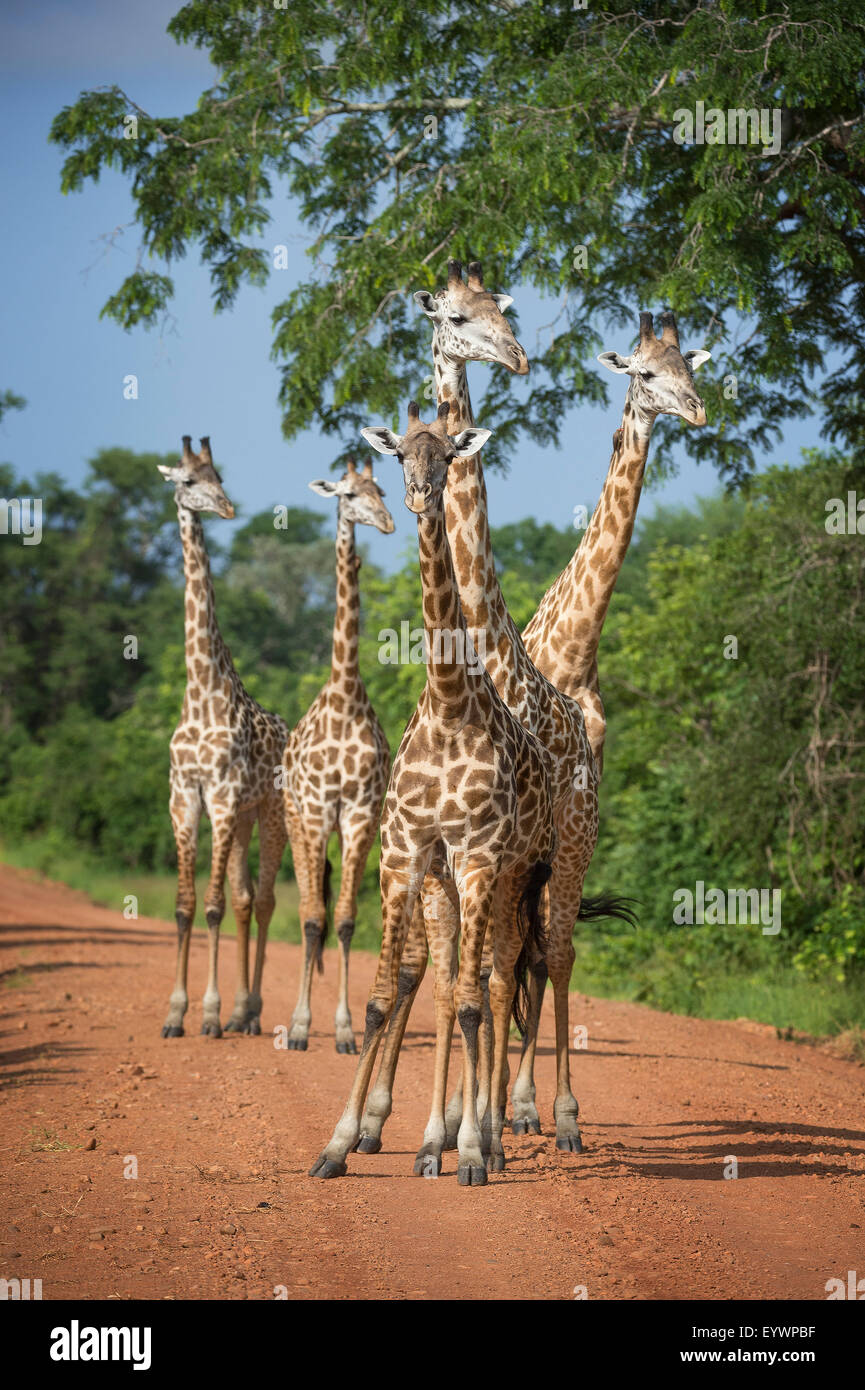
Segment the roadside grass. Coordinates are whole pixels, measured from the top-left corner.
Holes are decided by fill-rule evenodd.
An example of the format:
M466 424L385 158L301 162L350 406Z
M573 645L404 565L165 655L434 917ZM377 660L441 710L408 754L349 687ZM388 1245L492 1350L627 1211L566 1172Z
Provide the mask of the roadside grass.
M820 1038L865 1031L865 977L856 974L842 983L830 977L811 979L793 967L790 948L779 941L706 938L695 940L668 930L648 931L644 928L625 938L618 929L599 926L584 932L579 927L575 936L576 958L570 987L597 996L641 1002L666 1011L713 1019L749 1019L775 1026L780 1032L796 1031Z
M151 917L174 922L176 879L174 874L113 869L96 859L58 847L49 840L34 839L22 844L0 843L0 859L14 867L31 870L87 894L96 905L134 916ZM299 894L287 856L275 888L276 905L267 939L299 943L302 939L299 917ZM378 952L380 943L380 913L378 903L378 857L375 849L371 854L359 897L357 924L353 945ZM203 901L208 879L205 871L196 875L197 906L196 928L204 929ZM335 904L339 886L340 861L337 842L332 840L329 856L333 864L333 900ZM236 928L228 893L222 931L234 936ZM333 948L338 944L335 931L328 933L326 947ZM253 918L252 935L257 931Z
M795 970L781 945L761 938L726 952L714 938L696 942L680 935L641 928L633 935L599 925L575 932L576 959L570 988L601 997L630 1000L671 1012L715 1019L746 1018L821 1038L850 1033L854 1041L865 1031L865 980L856 977L842 984L832 979L812 980ZM137 914L173 922L176 881L173 874L118 870L46 839L17 844L0 843L0 858L14 867L30 869L84 892L97 904L123 913L130 897L137 900ZM360 892L354 948L378 952L381 927L378 888L378 844L371 853ZM277 903L269 934L270 939L301 942L298 893L287 854L276 888ZM203 930L203 900L207 877L205 872L197 876L197 930ZM339 851L334 839L329 853L334 866L333 893L335 903L339 885ZM229 903L222 929L232 936L236 928ZM5 985L12 988L25 982L21 977L6 977ZM326 947L336 948L336 932L330 931Z

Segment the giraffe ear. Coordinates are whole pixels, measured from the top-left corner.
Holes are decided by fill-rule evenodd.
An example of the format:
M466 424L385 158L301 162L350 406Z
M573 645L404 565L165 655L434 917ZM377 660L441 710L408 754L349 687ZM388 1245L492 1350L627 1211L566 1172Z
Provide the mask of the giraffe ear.
M430 292L421 290L414 293L413 297L415 301L426 314L432 318L436 316L439 306L435 298Z
M380 453L394 455L398 453L403 443L403 437L397 435L386 426L362 428L361 433L368 443Z
M711 353L705 350L688 350L683 355L693 372L711 357Z
M185 471L179 466L168 467L163 465L157 465L160 472L166 479L177 481L182 481L186 475Z
M454 450L454 457L465 458L472 456L480 450L492 434L490 430L471 427L464 430L452 438L452 442Z
M598 356L597 360L613 372L621 374L627 374L631 373L635 370L632 365L633 360L632 357L624 357L614 351L605 351Z
M337 495L337 487L335 483L331 481L323 479L318 479L309 482L308 487L319 495L326 497L331 497Z
M500 293L495 293L490 296L496 303L500 311L503 312L513 304L514 300L512 296Z

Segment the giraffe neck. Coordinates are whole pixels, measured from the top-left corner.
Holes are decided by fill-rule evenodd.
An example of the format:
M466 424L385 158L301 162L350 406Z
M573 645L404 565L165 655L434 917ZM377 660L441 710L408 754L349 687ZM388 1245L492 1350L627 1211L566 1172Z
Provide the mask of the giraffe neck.
M469 674L469 658L466 645L466 625L461 608L443 510L440 505L433 516L418 516L418 532L427 664L427 688L433 708L447 717L463 714L468 696L476 692L481 670L474 675Z
M213 583L201 519L198 513L179 505L178 514L183 553L185 581L185 651L188 685L194 685L205 692L233 670L230 655L220 633L216 619Z
M358 643L359 633L359 600L358 561L355 546L355 526L340 515L338 520L336 544L336 607L333 634L332 661L330 683L333 687L353 690L359 678Z
M510 650L518 635L508 612L495 569L488 521L487 496L480 453L466 459L457 459L449 466L445 495L445 513L448 535L463 613L469 629L484 632L488 650ZM433 346L434 374L438 404L448 401L450 408L447 425L448 433L452 435L474 424L465 362L445 356L434 337Z
M562 654L567 664L567 687L571 689L589 683L611 597L631 541L655 416L636 405L629 387L620 428L614 433L611 459L601 496L572 560L545 595L525 634L530 651L541 641L544 648L534 656L554 681L557 655Z

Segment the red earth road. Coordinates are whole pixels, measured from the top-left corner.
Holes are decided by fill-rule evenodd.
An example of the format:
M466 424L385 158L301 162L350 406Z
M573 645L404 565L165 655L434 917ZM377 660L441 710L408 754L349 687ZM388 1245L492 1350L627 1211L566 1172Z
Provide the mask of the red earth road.
M196 931L191 954L188 1037L162 1041L160 1029L173 979L174 925L147 919L130 921L61 886L0 865L0 1278L42 1278L43 1298L222 1298L572 1299L583 1288L590 1299L826 1299L826 1280L865 1270L865 1067L816 1047L778 1040L772 1028L663 1015L641 1006L573 996L572 1022L588 1028L588 1047L572 1059L586 1149L582 1156L556 1152L551 1134L554 1069L551 999L547 999L539 1047L538 1090L544 1136L506 1137L507 1169L479 1190L457 1187L453 1153L438 1180L413 1177L412 1166L426 1120L433 1051L433 1016L429 973L413 1012L382 1154L350 1157L348 1177L325 1183L306 1176L344 1105L355 1060L335 1053L330 1027L335 1005L335 955L326 953L326 976L315 981L309 1052L276 1050L272 1036L209 1039L198 1036L206 957L204 931ZM274 942L265 975L265 1026L287 1023L295 999L300 949ZM356 1027L361 1020L376 961L360 951L352 959L351 1006ZM224 1018L233 994L234 940L224 939L221 966ZM739 1177L724 1179L734 1157Z

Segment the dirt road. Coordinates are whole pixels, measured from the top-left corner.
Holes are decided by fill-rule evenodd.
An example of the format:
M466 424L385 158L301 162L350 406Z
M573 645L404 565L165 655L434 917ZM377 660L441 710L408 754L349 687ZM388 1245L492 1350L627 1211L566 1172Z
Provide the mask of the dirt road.
M429 975L411 1021L384 1153L351 1156L348 1178L325 1183L305 1176L342 1109L355 1061L334 1050L335 955L327 953L325 977L315 982L313 1032L307 1054L275 1049L272 1036L208 1039L198 1036L205 968L205 933L197 930L191 955L188 1037L163 1041L159 1035L173 976L174 926L97 908L73 891L0 866L0 1277L42 1278L44 1298L274 1298L447 1298L572 1299L581 1287L590 1299L826 1298L826 1280L865 1270L865 1068L751 1025L705 1022L575 995L571 1020L588 1028L588 1048L573 1055L586 1147L583 1156L558 1153L550 1136L554 1070L551 999L545 1010L537 1070L544 1137L505 1137L508 1168L481 1189L458 1189L452 1153L439 1180L415 1178L411 1166L425 1124L433 1042ZM294 1002L300 948L277 943L271 946L265 981L265 1026L287 1023ZM358 952L353 961L352 1011L359 1025L375 959ZM224 1018L233 996L234 940L224 939L221 966Z

